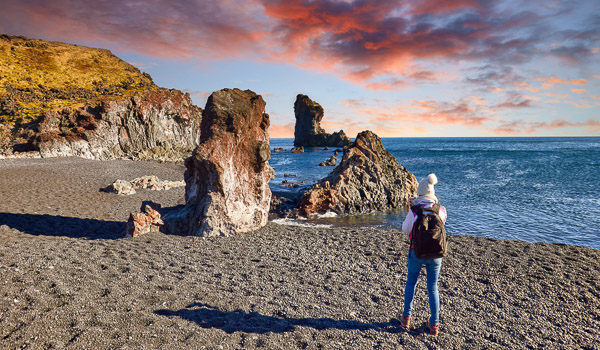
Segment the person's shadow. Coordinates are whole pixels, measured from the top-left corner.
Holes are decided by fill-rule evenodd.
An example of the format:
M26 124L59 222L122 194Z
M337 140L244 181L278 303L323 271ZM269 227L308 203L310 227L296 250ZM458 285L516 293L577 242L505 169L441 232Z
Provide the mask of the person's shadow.
M252 312L248 313L242 310L237 310L229 312L220 310L216 307L200 303L194 303L183 309L175 311L163 309L153 312L158 315L170 317L180 317L189 321L194 322L203 328L217 328L229 333L240 332L261 334L270 332L275 333L282 333L292 331L295 326L311 327L320 330L329 329L352 330L373 330L391 333L406 332L398 325L394 325L389 322L367 323L351 320L336 320L329 318L290 318L283 315L280 317L262 315L256 312Z

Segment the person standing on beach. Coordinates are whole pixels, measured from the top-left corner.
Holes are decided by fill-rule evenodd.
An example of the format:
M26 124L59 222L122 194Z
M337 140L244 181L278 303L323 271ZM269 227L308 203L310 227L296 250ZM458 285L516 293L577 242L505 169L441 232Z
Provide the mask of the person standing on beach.
M415 255L414 246L412 239L414 226L419 216L410 208L402 226L402 231L408 234L411 240L411 246L408 257L408 273L404 296L404 309L400 321L401 327L408 328L410 324L410 318L416 285L422 266L425 265L427 281L427 288L431 315L426 324L429 330L430 334L437 336L439 327L439 296L437 284L442 262L442 258L424 259L420 259ZM438 199L435 195L434 185L438 182L435 174L430 174L420 181L418 186L417 193L418 197L411 200L411 207L422 213L430 212L435 210L439 210L438 214L444 225L447 217L446 208L438 204Z

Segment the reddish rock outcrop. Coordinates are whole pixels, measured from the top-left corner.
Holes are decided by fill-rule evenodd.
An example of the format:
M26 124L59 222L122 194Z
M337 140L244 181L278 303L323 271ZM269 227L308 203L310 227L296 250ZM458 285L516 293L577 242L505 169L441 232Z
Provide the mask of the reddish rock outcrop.
M119 99L102 99L90 102L80 108L66 108L61 110L45 112L38 124L30 133L28 149L38 153L42 157L53 157L76 156L85 158L102 160L123 158L167 160L182 160L189 155L198 143L202 109L193 104L189 95L174 89L157 88L140 92L129 98Z
M271 192L268 183L274 176L274 172L268 163L270 156L269 136L267 130L270 124L269 117L265 112L265 103L262 97L249 90L223 89L212 94L208 99L203 115L200 144L185 162L186 204L184 208L165 216L167 231L172 233L205 236L227 236L251 231L266 225L270 206Z
M353 143L345 134L342 130L330 134L320 127L320 123L324 116L324 111L321 105L313 101L307 95L299 94L294 104L295 117L296 119L294 136L295 134L294 145L307 147L324 146L342 147Z
M330 211L340 214L359 214L377 211L386 211L401 208L405 208L410 198L416 194L418 184L415 176L398 163L397 159L385 149L379 137L370 131L359 133L353 145L345 149L342 160L338 166L326 177L304 194L300 202L299 214L303 216L310 216L316 213L324 213Z
M144 204L140 213L131 213L127 223L124 235L126 237L134 237L152 232L158 232L161 226L164 224L161 218L161 214L158 212L159 206L155 204Z

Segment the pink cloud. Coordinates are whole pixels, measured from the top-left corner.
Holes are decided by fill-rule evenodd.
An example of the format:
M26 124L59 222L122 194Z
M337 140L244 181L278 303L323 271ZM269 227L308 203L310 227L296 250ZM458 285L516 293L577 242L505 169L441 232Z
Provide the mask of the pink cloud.
M295 127L293 123L283 124L285 125L272 124L270 125L268 131L271 138L287 138L294 137L294 127Z
M154 57L197 60L235 59L239 58L283 62L304 68L328 72L371 89L380 90L399 90L416 84L436 82L441 74L429 68L417 69L441 61L455 63L497 64L504 68L496 71L498 78L524 89L527 83L505 67L549 56L566 58L573 62L583 62L594 55L593 51L597 46L597 31L596 27L547 32L544 19L566 12L559 8L545 17L518 7L497 6L496 2L484 0L432 0L399 2L395 0L366 1L362 0L229 0L217 1L157 0L150 2L123 0L110 2L67 0L4 0L0 14L0 30L13 34L21 34L36 37L43 33L44 38L133 51ZM564 81L552 76L542 82L548 86L556 83L578 85L577 80ZM502 83L484 85L490 91L503 88ZM560 46L563 41L573 46Z
M538 133L542 131L547 130L570 128L581 128L591 132L596 133L600 131L600 121L592 119L582 122L571 122L564 119L558 119L548 122L533 122L518 120L504 123L491 131L494 133L504 135L529 134Z
M148 3L126 0L116 2L59 0L50 2L42 0L20 1L8 1L3 2L0 14L0 25L4 31L37 37L42 33L44 38L85 44L102 45L106 47L133 51L154 57L167 58L190 58L198 56L205 58L217 58L254 50L269 32L256 14L259 7L232 1L204 1L192 2L183 0L159 1Z

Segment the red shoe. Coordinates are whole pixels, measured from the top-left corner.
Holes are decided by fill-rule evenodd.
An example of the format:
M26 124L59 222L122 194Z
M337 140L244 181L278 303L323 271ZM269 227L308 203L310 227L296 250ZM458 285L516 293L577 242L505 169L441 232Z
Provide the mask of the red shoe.
M406 317L402 315L400 318L400 323L403 328L408 328L410 324L410 316L408 317Z
M438 336L439 329L439 325L434 325L430 324L429 320L427 320L427 327L429 331L430 335L434 336Z

